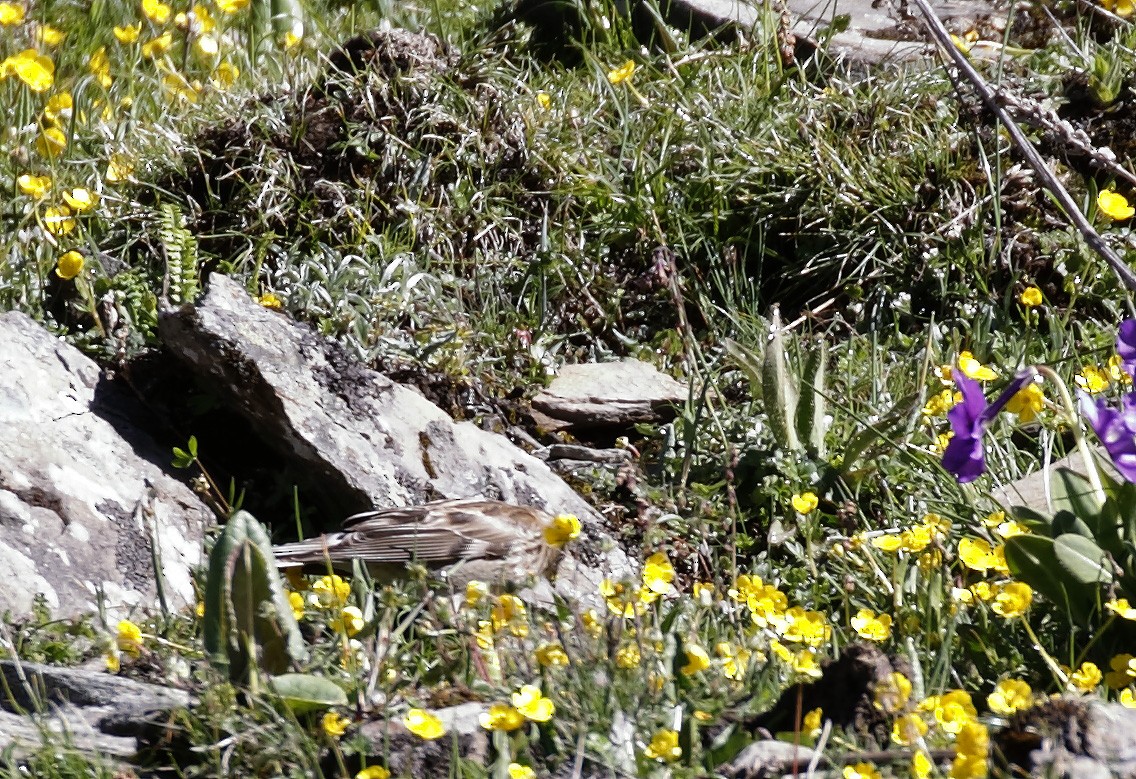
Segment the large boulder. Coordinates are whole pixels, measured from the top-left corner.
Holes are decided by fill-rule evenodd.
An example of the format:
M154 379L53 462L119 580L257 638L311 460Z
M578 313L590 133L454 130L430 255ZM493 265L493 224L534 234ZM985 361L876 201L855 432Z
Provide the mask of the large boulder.
M313 500L339 516L374 508L414 505L437 499L479 496L542 508L552 513L571 512L595 530L600 520L590 506L544 463L502 437L467 422L457 423L419 393L359 364L335 343L280 314L258 305L236 281L214 274L205 295L197 302L162 314L159 329L164 343L237 412L247 418L265 441L306 475Z
M144 411L124 389L108 379L94 362L23 314L13 312L0 315L0 462L0 570L5 571L5 584L0 589L0 613L28 614L38 593L55 614L69 616L94 612L101 606L112 621L138 608L156 607L158 575L169 607L178 608L194 601L192 571L201 561L203 531L213 518L208 508L187 486L164 471L172 456L136 426Z

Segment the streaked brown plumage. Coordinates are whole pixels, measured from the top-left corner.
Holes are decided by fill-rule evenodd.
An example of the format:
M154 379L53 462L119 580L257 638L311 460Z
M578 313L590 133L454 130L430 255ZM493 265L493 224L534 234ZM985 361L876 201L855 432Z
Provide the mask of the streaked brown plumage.
M406 565L415 562L442 572L457 587L476 579L492 583L519 583L532 575L552 575L561 556L561 549L546 542L542 532L554 521L552 516L538 509L476 498L438 501L414 507L383 509L354 515L345 520L341 531L294 543L274 547L277 564L282 568L301 566L313 572L326 571L329 562L334 569L350 571L354 560L360 560L376 578L391 579L406 575Z

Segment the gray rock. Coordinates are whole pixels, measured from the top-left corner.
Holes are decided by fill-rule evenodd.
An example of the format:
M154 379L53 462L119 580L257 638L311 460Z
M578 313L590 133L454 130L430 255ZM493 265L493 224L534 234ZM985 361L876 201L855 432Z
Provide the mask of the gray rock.
M874 0L843 0L838 4L816 0L785 0L785 5L792 19L791 33L810 40L831 23L834 15L849 15L848 27L830 38L828 52L856 62L877 63L887 60L907 60L922 56L931 50L923 40L921 21L916 10L907 11L905 3ZM764 12L760 3L752 3L745 0L671 0L668 21L686 29L714 29L732 23L744 31L753 28L761 19ZM949 29L961 33L973 28L976 22L997 16L995 3L985 0L933 0L932 5Z
M389 768L393 776L413 776L420 777L448 775L451 761L455 753L465 760L478 765L488 765L490 758L488 731L480 726L479 715L489 709L488 704L472 702L431 711L442 722L446 732L440 739L426 741L410 733L399 718L366 722L360 726L360 734L372 744L371 764L378 763Z
M813 759L817 757L816 753L810 748L786 742L773 740L765 740L751 743L743 749L728 763L717 768L715 773L736 779L766 779L790 774L796 765L803 775ZM818 762L820 768L828 767L831 763L821 755Z
M67 669L37 664L0 661L5 693L0 694L0 752L10 747L19 755L34 751L42 745L65 745L89 757L97 755L129 760L136 751L135 735L151 728L165 711L190 705L190 696L182 691L117 677L100 670Z
M1136 778L1136 710L1126 708L1122 704L1081 697L1065 696L1047 700L1028 710L1015 714L1008 726L994 735L993 739L1010 761L1029 771L1029 775L1071 779L1106 777Z
M57 616L71 616L96 611L101 599L112 622L137 608L156 606L155 561L159 561L167 604L176 609L194 601L191 571L200 563L203 532L213 514L189 488L167 474L159 464L169 462L171 455L138 429L135 422L143 412L124 391L103 376L98 365L24 315L12 312L0 316L0 415L5 432L0 438L0 569L6 572L5 586L0 589L0 610L27 615L38 592Z
M1083 476L1086 470L1083 458L1079 454L1075 453L1052 463L1048 469L1042 469L998 488L992 493L992 497L1000 504L1007 507L1021 506L1040 512L1050 514L1054 512L1051 503L1054 473L1058 468L1068 469ZM1115 477L1116 473L1109 463L1107 453L1096 452L1100 455L1097 459L1098 465Z
M198 303L162 314L159 332L168 347L251 422L265 441L308 473L315 499L324 499L326 508L344 515L376 507L415 505L435 499L481 496L544 509L553 513L574 512L591 531L598 527L598 514L543 463L500 436L483 430L470 422L457 423L418 393L356 363L340 347L281 315L257 305L236 281L214 274L206 294Z
M635 423L665 420L675 416L674 406L685 401L688 395L687 387L649 364L636 360L629 359L616 362L564 365L550 385L532 400L533 408L549 417L583 427L624 427Z

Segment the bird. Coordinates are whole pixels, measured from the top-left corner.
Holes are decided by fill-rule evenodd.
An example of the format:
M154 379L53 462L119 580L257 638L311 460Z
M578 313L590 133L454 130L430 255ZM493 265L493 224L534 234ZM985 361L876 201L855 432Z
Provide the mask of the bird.
M531 576L551 576L555 571L565 544L580 534L580 521L572 514L552 515L539 509L479 498L466 498L436 501L412 507L379 509L353 515L344 520L341 530L302 541L273 546L277 567L327 573L331 569L351 572L355 561L362 563L376 579L388 581L407 577L407 565L417 563L438 573L457 588L475 580L491 584L518 584Z

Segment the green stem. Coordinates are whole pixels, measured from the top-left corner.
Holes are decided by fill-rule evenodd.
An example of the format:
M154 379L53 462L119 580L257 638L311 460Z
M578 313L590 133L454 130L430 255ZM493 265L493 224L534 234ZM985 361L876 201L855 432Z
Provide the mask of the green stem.
M1021 621L1034 647L1041 655L1043 660L1059 683L1062 689L1068 688L1068 677L1054 658L1045 650L1037 636L1033 630L1027 618L1023 614Z
M1085 438L1083 428L1074 402L1066 384L1053 369L1045 365L1040 365L1035 367L1039 373L1054 384L1069 415L1071 422L1071 428L1077 446L1085 465L1086 475L1098 499L1102 504L1107 498L1100 477L1093 454Z

